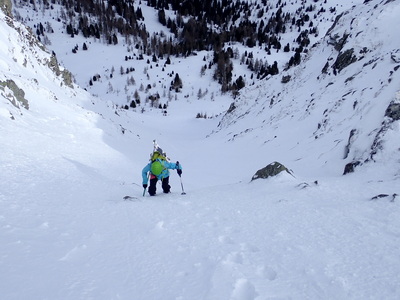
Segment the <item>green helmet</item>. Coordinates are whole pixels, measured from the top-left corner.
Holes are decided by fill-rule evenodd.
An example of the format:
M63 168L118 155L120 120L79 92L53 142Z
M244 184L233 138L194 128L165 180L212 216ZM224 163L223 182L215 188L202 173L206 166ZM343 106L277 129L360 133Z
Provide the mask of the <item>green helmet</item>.
M151 165L151 172L152 174L157 176L161 174L164 168L161 162L159 161L154 161Z

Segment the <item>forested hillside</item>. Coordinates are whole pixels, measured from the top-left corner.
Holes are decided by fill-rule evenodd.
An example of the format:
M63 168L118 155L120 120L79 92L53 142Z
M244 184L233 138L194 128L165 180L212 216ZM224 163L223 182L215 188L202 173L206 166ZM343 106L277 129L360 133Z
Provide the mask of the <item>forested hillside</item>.
M136 59L146 59L150 57L153 62L171 57L187 57L199 51L211 51L213 57L204 63L204 70L213 68L213 77L220 85L223 92L231 91L235 94L246 85L244 75L234 69L233 59L239 59L241 64L246 65L251 75L261 79L278 74L282 71L299 64L313 45L323 36L330 25L344 8L335 1L330 5L326 1L254 1L170 1L95 1L91 0L79 1L19 1L15 1L17 19L30 23L34 26L37 36L46 44L52 43L50 35L54 32L54 25L49 21L43 23L40 18L41 14L50 14L54 21L63 24L60 28L64 33L72 38L79 35L87 39L91 38L110 45L124 44L128 49L133 48L131 54L127 53L126 60L132 59L132 53L138 50ZM142 8L145 5L153 8L162 30L149 31L146 26L149 20L144 19ZM21 16L26 9L37 11L39 16L34 22L31 15ZM239 51L235 44L243 45L246 51ZM77 51L80 44L70 50ZM237 73L236 80L232 74ZM86 43L82 48L88 48Z

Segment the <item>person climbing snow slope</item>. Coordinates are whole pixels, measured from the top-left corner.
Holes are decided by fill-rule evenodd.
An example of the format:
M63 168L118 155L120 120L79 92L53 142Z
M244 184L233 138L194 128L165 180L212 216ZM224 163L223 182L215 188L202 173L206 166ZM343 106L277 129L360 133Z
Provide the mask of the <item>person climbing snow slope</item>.
M156 185L159 179L161 181L161 185L164 193L169 193L171 188L169 184L169 169L176 169L179 176L182 174L182 167L179 162L173 163L167 161L166 157L161 148L158 147L153 153L150 162L142 169L143 187L145 189L148 187L148 193L152 196L156 196ZM150 178L150 183L149 188L148 185L148 181Z

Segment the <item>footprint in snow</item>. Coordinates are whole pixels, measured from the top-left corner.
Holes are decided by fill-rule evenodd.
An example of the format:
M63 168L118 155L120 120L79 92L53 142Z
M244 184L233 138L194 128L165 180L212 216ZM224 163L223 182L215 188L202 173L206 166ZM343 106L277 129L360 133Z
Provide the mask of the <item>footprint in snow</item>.
M239 252L230 252L226 257L223 262L225 264L243 264L243 254Z
M226 236L219 236L218 239L219 242L225 244L234 244L234 242L230 237Z
M266 278L271 281L275 280L277 277L277 272L273 269L271 267L265 266L259 266L257 269L256 273L258 276Z
M245 252L249 252L253 253L261 251L260 250L257 246L245 243L241 243L240 246L241 250Z
M246 279L242 278L237 280L233 289L230 300L254 300L258 295L253 284Z
M165 228L164 221L160 221L156 224L155 229L161 230L165 230Z

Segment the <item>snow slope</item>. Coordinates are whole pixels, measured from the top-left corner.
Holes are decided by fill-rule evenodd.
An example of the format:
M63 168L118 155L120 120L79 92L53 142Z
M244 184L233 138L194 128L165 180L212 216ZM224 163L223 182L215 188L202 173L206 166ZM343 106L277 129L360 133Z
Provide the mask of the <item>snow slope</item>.
M399 121L390 123L390 131L381 130L387 122L385 112L391 103L400 103L400 83L399 63L392 58L399 52L399 42L394 24L399 24L398 14L400 7L396 1L369 1L368 4L357 5L342 15L321 41L311 49L305 63L300 66L283 72L281 76L275 76L254 86L248 87L235 102L236 109L225 116L218 128L225 129L220 136L239 145L246 145L257 142L258 147L254 147L254 152L245 147L236 147L244 150L247 156L254 156L261 150L266 156L285 164L300 175L316 174L313 176L343 174L346 163L372 161L386 164L387 172L398 177L400 156ZM353 50L354 61L342 70L336 71L332 68L342 53ZM349 36L340 52L334 46L343 36ZM375 156L376 144L378 140L383 140L383 147ZM290 76L291 80L287 83L280 82L284 76Z
M33 44L23 26L13 21L14 29L7 24L4 14L0 11L0 83L12 79L24 92L29 104L28 110L16 101L16 92L6 87L0 87L0 123L1 133L0 154L0 290L2 299L227 299L237 300L284 299L398 299L400 295L400 243L399 198L392 195L400 193L397 156L382 158L379 163L364 164L361 172L340 176L343 165L322 170L320 161L306 173L293 157L297 156L311 166L318 154L331 147L328 139L320 138L317 145L304 140L303 129L310 125L296 114L301 99L293 106L291 126L285 125L288 119L277 114L270 128L248 130L242 139L234 134L260 125L259 106L247 113L254 116L251 120L243 118L213 134L222 116L211 119L196 119L192 116L202 107L197 99L171 103L170 115L162 118L157 111L141 114L118 109L110 102L91 96L77 86L70 88L45 65L51 55ZM175 172L171 174L172 194L142 197L141 170L147 161L153 139L157 139L173 161L178 160L184 165L182 179L186 195L181 195L181 183ZM255 171L277 158L294 169L295 177L285 174L272 179L249 182ZM263 154L265 149L259 142L292 131L299 133L295 141L282 140L272 153ZM217 114L227 108L227 101L221 101L210 108ZM260 102L265 102L264 89L259 89ZM334 151L324 157L329 166ZM132 201L123 201L125 195L136 196ZM251 100L254 90L245 96ZM381 194L389 196L371 199ZM298 141L300 150L293 148Z

